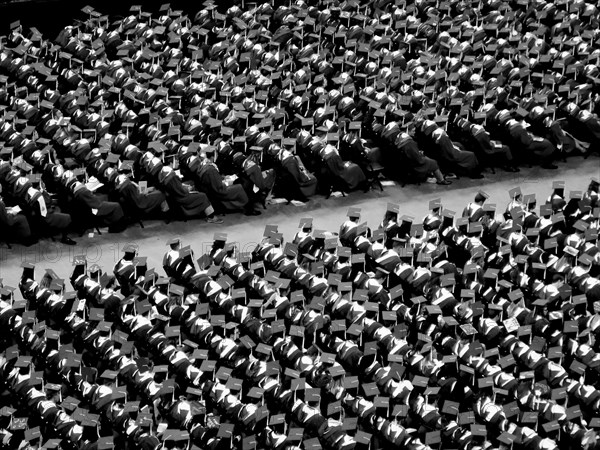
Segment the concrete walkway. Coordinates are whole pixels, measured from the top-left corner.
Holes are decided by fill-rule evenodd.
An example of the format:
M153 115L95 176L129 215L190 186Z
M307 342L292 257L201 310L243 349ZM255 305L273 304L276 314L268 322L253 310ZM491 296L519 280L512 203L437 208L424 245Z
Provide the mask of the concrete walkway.
M273 205L260 216L248 217L241 214L228 215L224 217L225 223L221 225L208 224L202 220L166 224L161 221L147 221L143 230L136 224L120 234L108 234L104 228L102 235L87 235L76 239L79 245L71 247L45 240L29 248L14 244L11 251L4 246L0 249L0 278L4 278L4 284L16 286L21 272L20 265L26 261L36 264L36 276L41 276L45 268L52 268L65 279L70 275L73 257L77 255L87 255L89 264L97 263L106 271L112 272L113 265L120 259L124 245L135 242L140 248L140 256L148 257L148 268L154 267L162 274L162 258L166 250L165 242L173 236L181 237L184 245L191 245L198 257L210 246L215 232L226 232L230 242L237 242L241 251L251 251L260 239L266 224L277 224L285 239L291 239L296 231L300 218L313 216L315 229L337 231L344 220L348 207L355 206L362 208L362 217L373 227L378 227L389 201L401 204L401 214L413 215L418 222L427 214L429 200L441 197L444 208L454 210L460 215L465 205L471 200L479 188L490 194L490 203L496 203L502 212L509 200L507 190L519 185L525 194L535 193L539 204L543 203L550 193L553 180L565 180L567 196L570 190L586 190L591 177L600 177L600 158L593 156L586 160L581 157L572 157L565 163L559 163L559 170L525 169L516 174L499 171L495 174L487 174L483 180L459 179L450 186L429 185L386 186L384 192L374 191L367 193L355 192L344 198L326 198L318 196L303 206L285 205Z

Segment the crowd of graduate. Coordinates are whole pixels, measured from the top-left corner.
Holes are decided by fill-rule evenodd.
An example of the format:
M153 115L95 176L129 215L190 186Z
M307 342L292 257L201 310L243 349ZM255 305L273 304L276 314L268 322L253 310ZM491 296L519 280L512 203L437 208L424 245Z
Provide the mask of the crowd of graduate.
M76 257L68 281L52 270L24 263L21 280L6 280L0 289L0 448L135 449L345 450L357 449L563 450L600 449L600 316L599 181L593 178L586 190L566 192L564 182L555 182L548 198L537 203L535 196L511 188L505 208L489 203L487 194L480 190L460 215L444 208L440 199L430 201L430 213L420 221L403 214L399 205L389 204L381 222L368 224L358 208L351 208L338 231L321 231L311 218L301 220L297 234L287 241L275 225L268 225L258 246L249 254L238 254L235 243L224 233L215 233L213 246L199 258L179 239L168 240L161 270L149 267L143 251L130 244L111 272Z
M89 7L82 8L84 19L64 28L55 40L45 39L36 28L25 29L16 21L0 47L0 186L0 229L20 241L31 242L39 236L62 234L64 243L75 244L67 233L105 226L116 232L145 217L200 218L220 224L222 212L236 211L258 215L270 196L303 201L316 194L369 188L382 174L395 181L449 184L456 176L482 177L483 170L501 168L514 172L525 164L556 168L555 161L576 154L588 155L600 149L600 123L598 119L599 47L598 6L584 1L417 1L299 1L224 9L208 1L195 16L163 6L156 16L135 5L128 16L115 21Z

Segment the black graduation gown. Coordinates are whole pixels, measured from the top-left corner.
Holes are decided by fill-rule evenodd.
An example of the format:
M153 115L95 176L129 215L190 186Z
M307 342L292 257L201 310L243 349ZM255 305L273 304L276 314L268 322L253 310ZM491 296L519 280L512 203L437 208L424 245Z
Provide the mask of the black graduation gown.
M167 199L176 204L184 216L189 217L199 216L206 213L206 211L211 205L206 194L199 192L189 192L183 185L183 184L173 171L166 177L160 181L167 196Z
M241 185L237 184L230 186L226 186L223 182L222 177L213 163L203 163L198 169L194 178L194 182L197 189L206 193L212 204L221 210L232 211L236 211L243 210L249 201L245 191Z
M506 127L510 142L510 146L513 151L516 151L515 156L522 158L541 158L548 159L554 152L554 146L546 139L540 138L536 138L523 127L522 125L515 121L509 122Z
M274 186L276 174L274 169L262 171L260 166L250 158L247 158L244 162L242 168L237 172L238 178L235 183L241 185L251 201L263 202Z
M420 150L416 141L411 138L405 138L400 141L398 149L402 154L402 162L406 162L406 165L403 165L403 169L409 170L416 176L420 178L425 178L430 174L439 169L438 163L434 160L424 155Z
M90 210L89 212L100 220L106 226L110 226L118 223L123 219L124 215L121 205L117 203L113 202L104 201L94 194L85 186L82 186L73 193L75 202L81 206Z
M46 211L45 216L42 212L38 199L38 195L35 195L33 198L29 199L28 206L32 218L36 218L35 226L42 234L51 235L65 230L71 225L72 220L70 215L62 212L59 208L52 205L51 197L45 192L40 192L39 194L44 200Z
M536 225L539 219L539 218L535 213L527 212L524 217L523 222L523 228L526 230L531 228L535 228Z
M286 198L295 199L293 198L305 199L314 195L317 188L317 179L307 171L301 161L296 156L290 155L283 158L281 163L283 171L282 182L280 187L285 194Z
M575 148L575 142L572 137L565 134L558 122L554 121L548 126L544 123L544 116L531 120L531 132L536 135L546 139L555 146L562 145L562 152L567 153L571 153Z
M447 134L443 133L437 140L432 136L432 138L437 148L437 152L444 161L452 167L455 167L467 173L475 171L478 166L478 160L474 153L460 149L455 145Z
M166 199L165 195L160 191L156 190L150 193L144 194L140 193L138 187L130 180L125 180L124 182L117 186L116 191L119 203L124 207L126 211L135 211L141 215L149 215L160 210L161 205Z
M479 158L498 164L505 164L513 159L511 151L509 147L504 145L497 147L492 144L491 139L488 133L484 131L479 132L471 132L472 138L473 148L476 152Z
M363 140L357 136L349 136L348 138L344 137L340 142L339 153L343 160L351 161L356 163L362 168L364 168L366 164L373 163L383 164L383 157L381 149L378 147L370 148L364 145Z
M324 161L330 175L338 179L345 187L348 192L359 187L366 179L366 177L360 167L355 163L343 161L339 154L333 151L324 156Z
M269 190L273 187L275 180L275 172L272 170L262 171L258 164L253 161L247 160L244 163L244 173L247 178L251 181L253 185L261 191Z
M600 143L600 121L596 118L592 116L586 116L581 119L581 123L583 123L590 134L593 138L596 144Z
M0 235L3 235L2 240L13 241L28 241L31 237L31 230L27 219L24 215L18 214L16 215L8 214L6 207L3 201L0 198Z
M578 139L587 142L595 146L600 145L600 121L594 117L579 113L577 114L567 116L568 130L570 132Z

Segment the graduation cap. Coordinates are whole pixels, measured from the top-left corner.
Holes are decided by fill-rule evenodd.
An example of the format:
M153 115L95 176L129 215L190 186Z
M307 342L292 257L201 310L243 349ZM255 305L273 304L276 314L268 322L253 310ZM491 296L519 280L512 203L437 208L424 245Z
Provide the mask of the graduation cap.
M128 244L124 246L123 251L126 254L133 254L137 253L138 249L137 245L133 244Z
M520 187L517 187L510 189L508 192L511 199L514 199L522 195L521 189Z
M356 207L350 207L348 210L347 216L352 219L353 218L359 219L361 215L361 209Z
M189 440L190 438L188 431L175 429L168 429L164 431L162 438L164 442L184 442ZM230 424L221 424L219 428L221 430L224 426Z
M577 220L577 221L573 226L575 229L581 232L585 232L589 227L589 224L586 222L582 220Z
M33 170L33 166L30 165L24 161L19 161L15 166L25 173L28 174Z
M429 202L429 208L431 211L435 211L441 208L442 207L441 198L437 198L432 200Z
M182 297L184 294L184 289L183 287L176 284L170 284L169 291L173 295Z
M554 249L558 247L558 243L556 238L549 238L544 241L544 250L550 250Z
M553 211L551 205L547 205L545 204L540 206L540 216L544 216L543 217L547 216L551 216Z
M468 233L473 234L480 233L483 231L483 227L481 223L477 222L470 222L468 226Z
M313 224L313 219L311 218L302 218L299 223L299 225L298 227L304 230L311 229Z
M557 213L552 216L552 223L555 224L560 222L564 222L565 220L564 214L561 212Z
M97 442L97 446L98 450L110 450L115 448L113 437L100 437Z
M456 417L459 413L460 406L457 402L446 400L443 405L441 411L442 414L445 414Z

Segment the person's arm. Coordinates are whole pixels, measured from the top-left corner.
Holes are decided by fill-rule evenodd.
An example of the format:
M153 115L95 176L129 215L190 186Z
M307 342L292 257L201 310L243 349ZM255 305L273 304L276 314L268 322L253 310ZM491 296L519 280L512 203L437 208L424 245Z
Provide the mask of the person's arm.
M219 195L226 195L227 191L227 187L224 183L222 178L218 171L213 168L214 167L210 167L206 169L204 181L205 179L208 184L210 186L210 190Z
M416 142L411 140L412 141L407 142L405 146L405 153L408 159L414 161L418 164L422 164L424 161L424 154L420 151Z
M84 202L86 206L93 210L99 210L102 204L101 200L88 189L84 185L78 192L80 199Z
M531 145L533 141L532 137L528 131L524 127L518 126L515 130L511 131L509 128L510 135L516 137L515 142L526 147Z
M15 220L13 215L9 213L3 201L0 200L0 226L10 227L14 226Z
M494 148L492 141L490 137L486 132L482 132L475 136L475 138L481 148L485 153L489 153L493 152Z

